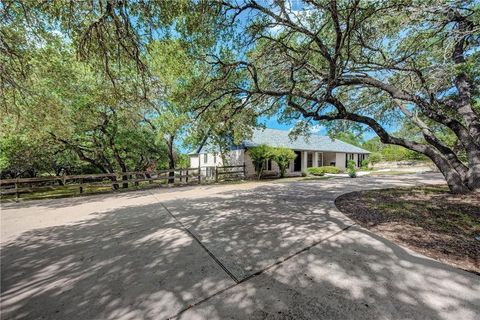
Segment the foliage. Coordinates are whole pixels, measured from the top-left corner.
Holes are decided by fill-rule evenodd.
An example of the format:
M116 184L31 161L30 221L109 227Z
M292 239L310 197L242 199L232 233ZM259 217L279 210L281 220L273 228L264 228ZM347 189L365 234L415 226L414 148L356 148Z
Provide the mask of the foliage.
M348 160L347 165L347 170L346 170L348 174L351 178L355 178L357 175L355 165L355 161L351 160Z
M53 171L58 174L58 163L68 171L81 171L89 166L91 172L109 172L135 170L143 170L152 165L164 166L166 152L163 144L155 142L156 132L143 122L143 114L149 112L150 105L135 97L136 81L127 79L121 84L123 93L119 94L113 84L83 63L78 62L61 38L31 52L30 72L36 76L30 79L29 88L30 94L7 100L6 116L2 119L6 140L16 137L23 139L19 146L25 145L24 149L9 147L5 152L10 159L26 157L31 153L28 149L33 143L40 156L34 156L34 160L43 164L31 165L37 172L30 172L30 177L40 171L46 173ZM12 169L2 168L2 171ZM128 75L127 67L124 72ZM81 161L82 165L76 165Z
M337 167L333 166L323 166L321 167L320 167L324 173L334 174L338 174L341 173L341 169Z
M307 168L307 172L309 175L320 176L324 176L325 172L322 167L309 167L311 168Z
M274 150L272 147L265 145L260 145L258 146L252 147L248 149L248 152L250 156L255 169L257 179L261 179L264 170L265 162L273 158L274 154Z
M297 156L294 151L288 148L285 148L281 147L279 148L273 148L273 152L272 159L278 164L280 171L280 176L281 178L285 177L285 173L291 161L293 161L296 157Z
M377 152L371 152L373 153L369 154L368 158L366 159L369 163L374 164L382 161L383 158L381 153Z
M416 160L421 160L428 159L420 153L407 149L401 146L383 144L377 136L365 142L362 147L372 152L369 157L369 162L373 164L382 161L393 161Z
M358 124L354 127L360 131L368 129L376 133L382 143L406 148L431 159L443 174L453 192L464 193L480 188L480 145L480 120L478 112L479 44L480 10L475 1L459 2L452 1L362 2L321 0L304 2L296 6L285 6L282 2L272 1L260 2L259 1L226 2L223 7L226 25L248 13L256 18L245 22L246 28L238 28L236 24L231 24L231 32L245 35L247 39L236 47L237 55L212 54L212 61L214 80L209 83L213 102L220 97L229 103L223 106L236 113L245 110L259 114L281 114L281 120L297 120L301 127L335 122L342 126L348 122ZM453 145L445 137L450 131L460 143ZM392 124L402 124L404 132L391 132ZM388 149L390 158L397 158L400 149ZM466 161L462 162L462 154L466 155Z
M348 131L342 131L344 132L339 132L333 135L332 138L341 140L341 141L354 145L354 146L361 147L363 143L363 138L360 136Z
M368 158L361 161L361 166L362 170L367 170L369 166L369 162L370 163Z
M319 167L313 167L307 168L307 172L310 174L319 176L323 176L325 173L332 174L337 174L341 173L341 169L337 167L333 166L323 166Z

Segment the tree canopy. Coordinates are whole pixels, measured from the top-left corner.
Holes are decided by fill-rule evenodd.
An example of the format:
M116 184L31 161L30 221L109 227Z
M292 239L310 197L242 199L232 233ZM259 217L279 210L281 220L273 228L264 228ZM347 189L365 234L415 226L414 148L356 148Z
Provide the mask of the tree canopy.
M251 17L242 32L247 32L243 47L235 56L216 55L211 59L217 73L216 82L212 80L212 89L218 96L236 98L236 102L232 109L251 109L258 113L279 112L284 119L292 118L303 119L300 126L318 122L355 123L371 129L379 136L382 143L402 146L425 155L433 161L444 175L451 189L457 193L480 189L480 132L478 87L479 75L479 39L480 11L476 1L455 2L435 1L390 1L386 2L325 0L321 1L306 1L294 7L290 1L259 2L255 1L227 1L222 8L226 20L238 20L245 16ZM387 127L393 122L404 122L414 134L407 137L392 134ZM459 158L463 152L466 156L465 163ZM225 79L239 79L239 81L225 81Z
M46 151L41 154L50 163L63 163L72 157L84 164L103 171L144 168L154 162L173 167L179 145L197 145L211 135L223 148L250 135L260 116L276 116L282 121L296 123L295 133L307 132L312 125L324 124L331 133L358 145L358 138L366 129L375 133L383 144L401 147L431 159L443 174L453 192L468 192L480 189L480 100L478 86L480 78L480 9L477 1L404 0L392 1L335 0L275 1L234 0L216 1L143 1L137 2L106 0L82 1L41 1L5 0L0 7L0 78L4 133L1 137L2 149L7 151L0 161L1 166L21 170L12 147L17 141L19 150L26 150L33 142Z

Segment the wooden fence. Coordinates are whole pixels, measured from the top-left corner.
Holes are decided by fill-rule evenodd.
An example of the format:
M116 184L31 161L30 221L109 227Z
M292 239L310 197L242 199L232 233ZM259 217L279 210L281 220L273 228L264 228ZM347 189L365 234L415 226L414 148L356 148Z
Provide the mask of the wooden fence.
M238 180L239 178L244 179L246 178L246 167L244 163L242 166L227 166L215 167L215 181L217 182L221 180L225 181L232 180Z
M163 170L151 172L144 171L138 172L130 172L76 175L54 176L34 178L28 178L6 179L0 180L0 195L15 195L15 199L18 200L21 194L28 193L45 192L55 190L78 190L78 193L84 193L86 188L109 188L112 190L134 186L138 186L142 183L146 182L149 184L199 184L214 179L215 181L241 179L245 178L245 165L241 166L232 166L216 167L210 171L215 172L215 177L202 176L202 168L192 168L169 170Z

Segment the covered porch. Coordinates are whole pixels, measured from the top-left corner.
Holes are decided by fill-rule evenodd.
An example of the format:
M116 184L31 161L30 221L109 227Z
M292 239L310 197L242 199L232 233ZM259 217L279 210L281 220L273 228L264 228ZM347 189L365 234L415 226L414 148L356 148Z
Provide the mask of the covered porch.
M332 166L336 166L341 167L342 162L339 162L342 154L334 152L311 151L299 150L294 150L297 156L295 160L290 162L289 171L292 172L302 172L311 167ZM343 154L343 158L346 156Z

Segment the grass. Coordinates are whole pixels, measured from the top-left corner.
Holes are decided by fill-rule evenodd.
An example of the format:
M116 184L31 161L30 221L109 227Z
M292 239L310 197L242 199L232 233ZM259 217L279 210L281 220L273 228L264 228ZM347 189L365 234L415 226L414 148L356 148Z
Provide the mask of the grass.
M113 190L111 186L89 186L83 188L83 193L80 193L79 187L68 187L56 186L56 188L52 190L47 190L28 193L22 193L19 198L21 201L26 200L52 199L56 198L75 197L106 193L115 191L116 192L125 192L160 187L166 187L167 185L166 181L149 183L147 180L143 182L139 182L138 186L132 185L125 189L121 188ZM15 194L10 194L0 196L0 202L15 202Z
M370 176L387 175L396 175L411 174L415 174L415 172L411 171L404 171L396 170L393 170L389 171L371 171L369 175Z
M289 177L272 179L271 181L275 183L293 182L302 181L321 180L325 180L330 179L335 177L331 176L310 176L302 177L304 176L300 176L298 177ZM266 180L261 180L264 181Z
M130 186L126 189L121 188L114 190L109 186L84 187L83 193L80 193L78 187L66 187L58 186L53 190L49 190L20 194L20 201L31 200L49 199L69 197L75 197L99 194L113 192L125 192L139 190L143 190L151 188L173 186L167 184L166 180L160 183L158 182L149 183L148 181L140 182L138 186ZM318 176L309 176L305 177L293 177L265 179L260 180L261 183L267 181L276 183L315 180L321 180L333 178L334 177ZM217 182L211 180L202 182L202 185L223 184L238 184L248 182L254 182L258 180L225 180ZM0 202L15 202L15 197L14 193L9 195L4 195L0 197ZM175 183L174 187L187 184ZM188 185L196 185L195 181Z
M451 194L446 186L429 186L425 187L401 188L355 192L341 196L336 201L337 207L350 217L361 225L390 239L433 258L473 272L480 273L480 241L475 239L480 235L480 198L478 194L460 195Z

